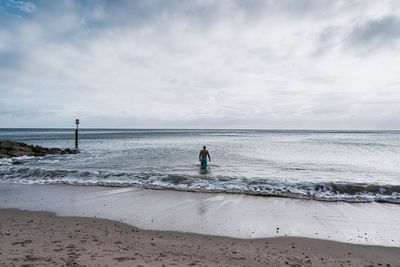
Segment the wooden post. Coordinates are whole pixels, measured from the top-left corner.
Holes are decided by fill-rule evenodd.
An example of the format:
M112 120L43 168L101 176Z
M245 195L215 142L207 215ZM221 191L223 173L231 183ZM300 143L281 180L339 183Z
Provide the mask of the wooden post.
M75 138L75 147L77 151L78 149L78 131L79 119L76 119L75 123L76 123Z

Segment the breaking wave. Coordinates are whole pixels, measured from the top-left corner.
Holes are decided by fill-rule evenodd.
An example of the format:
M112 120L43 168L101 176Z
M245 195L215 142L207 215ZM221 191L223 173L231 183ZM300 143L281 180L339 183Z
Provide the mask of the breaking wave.
M276 197L283 197L327 201L364 202L380 202L400 204L400 185L361 183L335 182L321 182L317 183L313 182L294 183L255 178L253 179L223 176L205 175L187 175L156 173L140 173L118 172L96 171L85 171L35 168L7 166L0 171L0 183L25 184L59 184L105 186L116 187L124 187L137 186L152 189L163 189L196 192L232 193Z

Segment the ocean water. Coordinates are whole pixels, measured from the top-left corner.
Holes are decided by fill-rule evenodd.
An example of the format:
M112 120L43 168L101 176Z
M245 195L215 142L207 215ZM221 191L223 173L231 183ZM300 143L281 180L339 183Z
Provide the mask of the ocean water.
M80 129L79 134L79 149L81 153L76 155L50 155L42 157L24 157L9 159L0 159L0 183L13 184L58 184L112 186L128 187L135 186L156 189L167 189L197 192L221 192L267 196L302 198L314 200L333 201L365 202L374 201L400 204L400 131L323 131L301 130L184 130L150 129ZM0 140L10 140L48 147L74 148L74 129L0 129ZM211 154L211 161L206 170L199 167L198 154L204 144Z

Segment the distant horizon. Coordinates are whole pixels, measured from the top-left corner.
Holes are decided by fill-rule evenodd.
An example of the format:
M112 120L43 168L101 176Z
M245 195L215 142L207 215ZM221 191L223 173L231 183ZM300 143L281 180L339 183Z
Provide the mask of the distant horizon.
M400 131L400 129L326 129L304 128L155 128L127 127L79 127L79 130L206 130L249 130L272 131L331 131L335 132L337 131L352 132L350 131L359 132L365 132L369 131L373 132L386 131ZM0 127L0 130L10 130L17 129L25 130L23 129L30 130L43 130L47 129L64 130L75 130L77 127Z

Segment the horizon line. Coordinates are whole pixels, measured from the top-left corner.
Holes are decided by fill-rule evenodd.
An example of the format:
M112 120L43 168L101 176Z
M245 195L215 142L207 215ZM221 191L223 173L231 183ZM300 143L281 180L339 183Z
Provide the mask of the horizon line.
M329 129L307 128L172 128L142 127L136 127L138 128L132 127L81 127L78 129L85 130L260 130L283 131L400 131L400 129L343 129L345 128L339 129ZM0 130L15 130L13 129L19 130L28 129L32 130L37 129L39 130L44 129L77 129L74 127L0 127Z

